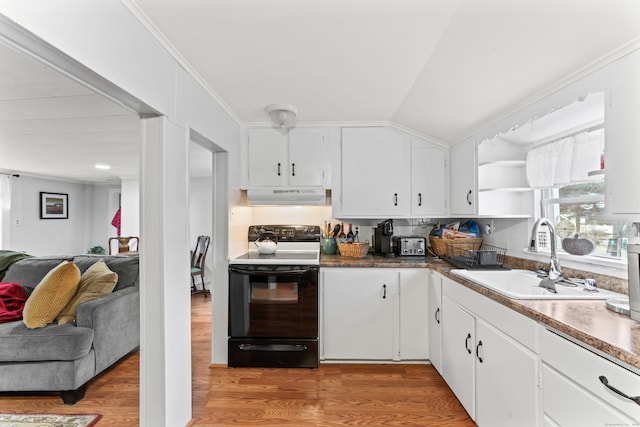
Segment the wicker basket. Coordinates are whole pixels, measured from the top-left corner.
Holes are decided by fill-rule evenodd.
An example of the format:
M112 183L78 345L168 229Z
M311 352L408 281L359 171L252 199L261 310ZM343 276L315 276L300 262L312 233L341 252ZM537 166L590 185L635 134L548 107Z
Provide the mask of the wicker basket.
M449 249L458 247L466 249L475 250L479 249L483 240L482 238L468 238L448 239L444 239L430 235L429 239L431 248L436 255L446 257L454 254L447 253Z
M364 258L368 253L370 246L368 243L338 243L338 249L341 256L349 257Z

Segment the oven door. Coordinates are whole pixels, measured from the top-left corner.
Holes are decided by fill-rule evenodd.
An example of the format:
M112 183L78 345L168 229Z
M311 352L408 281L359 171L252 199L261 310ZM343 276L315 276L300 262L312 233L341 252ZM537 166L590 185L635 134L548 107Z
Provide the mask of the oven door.
M229 270L229 338L318 338L318 266L249 265L230 265Z

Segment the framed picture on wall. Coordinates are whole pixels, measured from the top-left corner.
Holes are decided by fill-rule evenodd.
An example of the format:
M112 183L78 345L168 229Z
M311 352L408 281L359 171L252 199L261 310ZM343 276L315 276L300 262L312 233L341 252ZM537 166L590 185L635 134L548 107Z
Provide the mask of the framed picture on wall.
M68 219L68 194L60 193L40 192L40 219Z

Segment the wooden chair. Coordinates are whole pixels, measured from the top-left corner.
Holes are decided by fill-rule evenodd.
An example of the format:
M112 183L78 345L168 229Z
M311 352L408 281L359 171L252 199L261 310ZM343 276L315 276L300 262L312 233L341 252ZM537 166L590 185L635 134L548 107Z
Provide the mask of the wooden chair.
M108 243L108 252L110 256L115 253L122 254L138 253L139 249L139 237L135 236L130 236L128 237L113 237L109 238ZM117 246L111 242L117 241ZM116 246L118 251L116 253Z
M205 297L210 294L210 290L206 289L204 280L205 260L210 240L210 236L198 236L195 249L191 253L191 289L192 293L197 292L204 292ZM200 280L202 285L202 291L198 291L196 287L194 276L200 276Z

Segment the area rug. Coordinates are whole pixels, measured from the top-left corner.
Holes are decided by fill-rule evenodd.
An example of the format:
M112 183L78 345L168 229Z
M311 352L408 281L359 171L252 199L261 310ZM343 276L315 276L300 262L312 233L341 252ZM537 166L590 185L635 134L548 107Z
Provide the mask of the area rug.
M96 425L101 416L98 414L83 415L37 414L16 414L0 413L0 427L91 427Z

